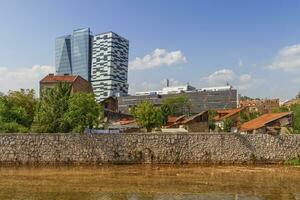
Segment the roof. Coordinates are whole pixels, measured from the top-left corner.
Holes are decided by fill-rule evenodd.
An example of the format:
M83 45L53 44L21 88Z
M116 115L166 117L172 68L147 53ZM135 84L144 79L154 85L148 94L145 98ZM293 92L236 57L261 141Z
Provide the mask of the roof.
M293 113L291 112L283 112L281 113L270 113L262 115L261 116L257 118L252 120L245 123L240 126L240 131L248 131L258 129L263 127L267 124L273 121L277 120L281 118L289 115Z
M214 119L217 121L225 119L234 115L240 112L246 108L244 107L240 108L230 109L218 110L217 109L217 114L225 114L225 115L221 117L217 115Z
M76 75L78 76L70 75L57 75L49 74L43 78L40 82L44 83L48 83L65 82L71 82L71 83L75 82L75 80L79 77L81 76Z
M178 117L176 116L168 116L168 123L175 123L184 118L185 118L185 115L182 115Z
M190 117L182 122L182 124L185 124L189 122L202 115L207 113L209 111L203 111L199 113Z

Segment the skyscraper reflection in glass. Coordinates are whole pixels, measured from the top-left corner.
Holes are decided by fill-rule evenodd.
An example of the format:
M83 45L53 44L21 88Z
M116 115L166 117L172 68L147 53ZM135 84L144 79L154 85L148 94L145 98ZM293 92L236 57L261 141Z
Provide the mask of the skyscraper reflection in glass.
M67 36L63 36L56 38L55 43L55 61L56 73L59 74L72 74L72 70L71 51L71 36L69 35L65 35Z
M91 47L92 37L89 28L85 28L81 29L73 30L73 35L63 36L56 38L55 47L55 58L56 74L61 75L66 74L79 75L86 80L90 81L91 73Z
M74 30L72 38L72 74L77 75L79 75L85 79L89 81L90 81L91 61L91 40L90 29L88 28L84 28L82 29Z

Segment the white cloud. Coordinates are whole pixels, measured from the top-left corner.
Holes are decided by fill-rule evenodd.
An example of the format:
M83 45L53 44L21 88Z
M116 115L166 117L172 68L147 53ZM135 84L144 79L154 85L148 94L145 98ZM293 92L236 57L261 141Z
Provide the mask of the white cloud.
M10 69L6 67L0 67L0 91L5 93L9 91L10 90L19 90L20 88L27 89L35 89L38 94L39 84L39 82L41 78L50 73L54 73L55 69L53 66L43 65L35 65L34 67L28 68Z
M269 69L273 69L280 70L287 72L293 72L300 71L300 44L295 44L297 45L288 46L280 50L274 59L271 65L268 66Z
M258 79L253 79L251 75L249 74L244 74L240 75L236 74L233 70L229 69L223 69L216 71L206 77L202 77L201 80L206 82L209 86L217 86L226 85L227 83L234 86L236 88L240 90L245 90L258 84L262 82L262 80Z
M152 53L148 54L141 58L137 57L133 60L129 62L129 69L135 70L139 70L150 69L159 67L164 66L169 66L184 63L188 62L187 61L186 57L184 56L180 50L168 52L166 49L155 49Z

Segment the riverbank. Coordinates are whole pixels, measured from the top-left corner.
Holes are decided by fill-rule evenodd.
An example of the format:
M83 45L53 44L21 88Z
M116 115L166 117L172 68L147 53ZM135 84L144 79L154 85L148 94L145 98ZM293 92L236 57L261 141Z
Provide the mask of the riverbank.
M174 199L181 200L204 199L208 200L255 199L290 200L299 199L300 195L300 167L274 166L214 166L182 165L178 166L174 165L102 165L104 166L64 167L0 167L0 199L41 199L45 200L56 199L104 199L119 200L123 199L132 200L145 200L152 199L159 200Z
M184 133L169 134L153 133L133 133L131 134L113 134L91 135L69 134L18 134L0 135L0 164L11 164L16 165L23 164L36 165L59 164L102 164L106 163L113 164L141 164L145 163L158 164L234 164L257 163L263 164L276 163L281 163L300 155L300 135L278 135L274 136L265 134L247 135L228 133L221 134L203 133L188 134Z

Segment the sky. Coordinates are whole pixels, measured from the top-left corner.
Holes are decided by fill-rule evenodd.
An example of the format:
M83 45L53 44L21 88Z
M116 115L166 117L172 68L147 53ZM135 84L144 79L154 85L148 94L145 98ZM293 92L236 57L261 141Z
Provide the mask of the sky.
M240 94L260 98L279 98L283 100L294 98L300 89L300 1L286 0L227 0L142 0L42 0L0 0L0 91L5 92L22 88L33 88L38 90L40 79L48 73L54 72L54 52L55 38L62 35L70 34L75 29L86 27L90 27L94 34L109 31L113 31L130 40L128 81L130 94L138 91L159 89L166 85L166 79L170 80L171 85L190 84L198 88L231 84Z

